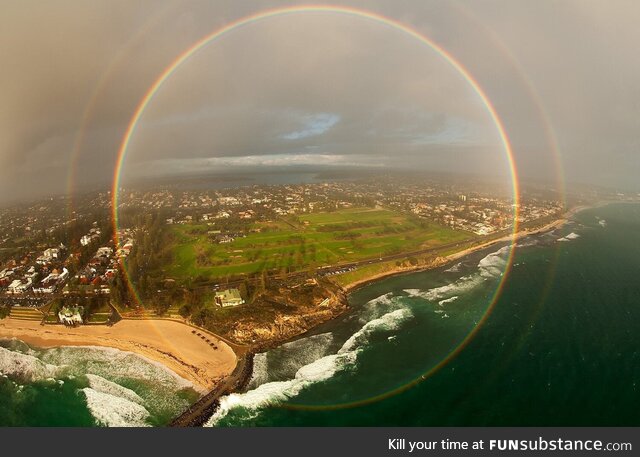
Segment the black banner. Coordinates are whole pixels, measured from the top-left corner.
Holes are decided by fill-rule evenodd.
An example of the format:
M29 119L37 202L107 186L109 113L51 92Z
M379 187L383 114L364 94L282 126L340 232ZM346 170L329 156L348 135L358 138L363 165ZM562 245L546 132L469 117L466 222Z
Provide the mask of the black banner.
M547 455L597 455L602 453L622 455L640 455L640 428L253 428L231 429L220 428L132 429L61 429L5 428L0 430L3 455L7 456L51 455L125 455L185 457L189 455L198 456L344 456L450 456L467 455L471 456L532 454Z

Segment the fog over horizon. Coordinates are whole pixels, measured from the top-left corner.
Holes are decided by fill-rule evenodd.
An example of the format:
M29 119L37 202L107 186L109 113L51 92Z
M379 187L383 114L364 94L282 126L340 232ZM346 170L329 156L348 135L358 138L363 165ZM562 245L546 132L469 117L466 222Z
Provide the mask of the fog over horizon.
M131 140L123 169L124 182L210 174L298 170L409 170L428 173L468 173L509 178L509 168L496 126L477 93L441 55L398 29L357 16L327 12L306 12L270 17L233 30L195 53L166 80L148 105ZM635 44L640 42L640 3L627 1L433 1L375 0L338 2L332 5L363 9L397 20L435 41L467 69L492 102L512 143L517 170L522 179L598 185L637 192L640 167L640 65ZM107 185L112 180L120 143L139 102L164 69L202 37L240 18L269 9L306 4L302 2L172 1L42 1L5 1L0 18L1 97L0 110L0 203Z

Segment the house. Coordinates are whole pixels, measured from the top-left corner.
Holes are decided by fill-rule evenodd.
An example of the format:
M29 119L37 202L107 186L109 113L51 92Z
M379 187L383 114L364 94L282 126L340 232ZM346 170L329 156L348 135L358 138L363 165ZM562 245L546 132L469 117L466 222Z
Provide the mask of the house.
M11 282L11 278L14 274L13 270L5 269L1 271L0 272L0 287L4 287L10 284Z
M64 267L62 274L58 270L54 270L50 274L41 281L40 287L33 289L34 293L50 294L55 292L56 288L63 283L68 278L69 274L68 270Z
M15 279L9 286L7 290L7 294L21 294L26 292L32 285L32 281L28 279L25 283L20 279Z
M49 248L44 251L43 256L44 256L46 260L50 261L59 259L61 253L61 249L59 248Z
M221 291L215 292L215 300L218 305L222 307L229 307L236 306L246 303L242 298L239 290L234 288L235 289L228 289Z
M222 235L218 237L217 240L219 244L224 244L233 242L235 239L235 238L229 235Z
M63 307L58 314L59 321L64 325L75 326L83 323L81 314L83 310L83 306L75 306L71 307Z
M97 250L95 257L111 257L113 254L113 249L110 247L102 247Z

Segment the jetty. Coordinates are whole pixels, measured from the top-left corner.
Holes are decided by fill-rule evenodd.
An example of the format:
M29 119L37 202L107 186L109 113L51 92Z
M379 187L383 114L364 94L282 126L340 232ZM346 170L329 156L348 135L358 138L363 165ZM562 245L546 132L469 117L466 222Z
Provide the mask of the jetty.
M253 353L246 353L238 358L237 364L232 373L171 422L168 427L201 427L212 416L219 405L219 398L230 393L239 391L245 388L251 376L253 369Z

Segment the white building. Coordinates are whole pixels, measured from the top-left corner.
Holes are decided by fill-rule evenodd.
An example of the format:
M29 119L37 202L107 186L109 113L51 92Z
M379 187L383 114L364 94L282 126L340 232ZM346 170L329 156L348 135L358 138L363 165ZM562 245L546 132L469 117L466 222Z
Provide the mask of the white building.
M215 300L218 305L222 307L229 307L236 306L246 303L242 298L239 290L234 288L221 291L215 293Z
M113 249L109 247L102 247L98 249L96 253L96 257L106 256L107 257L111 257L113 254Z
M16 279L8 286L7 293L10 294L21 294L27 292L31 288L32 284L31 278L24 282L20 279Z
M78 306L79 307L63 307L58 314L59 321L65 325L69 325L74 326L79 324L83 324L81 313L82 307Z

